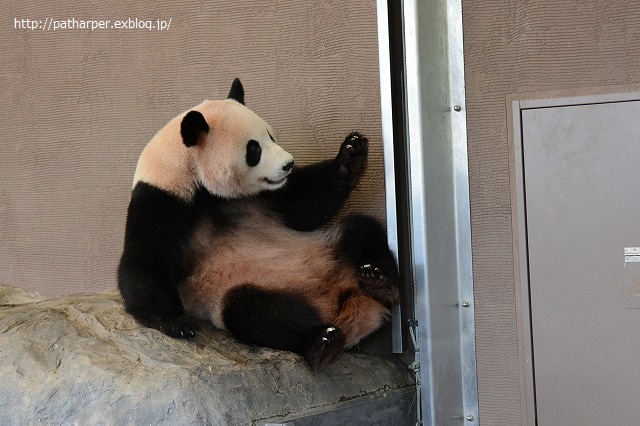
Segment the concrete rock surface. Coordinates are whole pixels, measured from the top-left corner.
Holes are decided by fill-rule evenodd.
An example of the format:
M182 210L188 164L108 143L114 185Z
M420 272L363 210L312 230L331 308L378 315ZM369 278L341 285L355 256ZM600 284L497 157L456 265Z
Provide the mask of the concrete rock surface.
M76 295L44 300L23 290L0 286L0 425L44 424L139 425L147 424L262 425L266 419L282 418L355 398L413 386L413 379L406 366L395 357L380 357L352 351L344 354L324 370L314 375L300 356L291 353L242 345L225 332L204 326L201 334L194 340L185 341L168 338L156 330L140 327L123 309L117 290L98 294Z

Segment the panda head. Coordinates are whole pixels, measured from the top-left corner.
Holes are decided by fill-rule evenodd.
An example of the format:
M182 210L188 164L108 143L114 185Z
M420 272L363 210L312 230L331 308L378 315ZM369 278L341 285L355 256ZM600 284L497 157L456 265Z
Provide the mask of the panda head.
M199 186L206 188L211 194L226 198L236 198L249 196L265 190L274 190L284 185L293 165L293 157L275 143L273 129L261 118L244 106L244 89L237 78L233 83L228 99L212 101L208 100L176 117L159 130L144 149L138 161L133 183L134 187L140 182L148 183L186 200L191 199Z
M273 129L263 120L244 105L244 91L239 79L235 79L233 83L228 99L220 101L205 101L183 115L180 124L180 134L184 145L190 153L192 167L197 183L205 187L210 193L227 198L233 198L249 196L265 190L274 190L284 185L293 165L293 157L275 142Z

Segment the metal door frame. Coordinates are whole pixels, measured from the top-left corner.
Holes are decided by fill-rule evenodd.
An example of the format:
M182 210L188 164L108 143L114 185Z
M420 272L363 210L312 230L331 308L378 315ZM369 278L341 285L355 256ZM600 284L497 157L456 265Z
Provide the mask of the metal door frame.
M533 342L531 319L531 309L529 289L529 278L525 188L522 116L522 111L529 109L582 105L640 100L640 85L536 92L508 95L507 101L508 138L510 150L512 225L514 256L514 267L516 298L516 314L518 321L518 344L520 371L522 417L524 424L536 425L535 377L534 373Z

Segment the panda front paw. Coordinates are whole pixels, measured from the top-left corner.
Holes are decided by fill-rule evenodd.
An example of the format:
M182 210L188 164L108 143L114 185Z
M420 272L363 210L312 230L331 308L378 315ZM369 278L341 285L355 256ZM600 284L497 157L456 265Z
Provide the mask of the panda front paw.
M340 148L336 161L339 177L349 189L353 189L363 175L366 168L368 152L368 138L357 132L351 132L345 139Z
M358 282L360 287L364 294L389 308L399 302L399 292L397 279L392 278L396 275L391 272L386 272L384 267L371 264L364 264L359 269L359 278Z
M316 372L323 368L336 358L344 350L345 340L344 336L341 330L336 327L330 326L322 329L319 333L314 333L308 343L305 358L313 371Z

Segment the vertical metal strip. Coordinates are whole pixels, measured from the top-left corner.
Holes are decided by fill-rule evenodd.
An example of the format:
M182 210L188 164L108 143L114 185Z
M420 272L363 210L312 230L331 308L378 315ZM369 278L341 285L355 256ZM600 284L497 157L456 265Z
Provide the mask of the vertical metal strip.
M422 103L420 85L419 48L417 7L416 0L403 0L403 16L405 49L407 128L410 187L410 221L412 229L412 264L414 269L415 289L415 317L417 321L416 334L418 371L420 387L421 421L430 425L435 424L435 413L433 389L432 358L432 343L430 338L431 322L429 312L430 300L427 267L427 238L425 226L427 222L425 200L424 201L425 187L423 142Z
M454 111L451 118L451 128L453 156L454 197L456 217L458 284L459 298L462 308L460 312L460 348L462 381L463 412L468 424L478 424L478 405L474 309L471 232L468 163L466 113L465 100L464 59L462 17L462 7L461 0L449 0L447 4L447 15L450 91L450 95Z
M412 244L412 262L415 278L418 359L422 398L422 423L427 424L478 424L478 406L475 340L473 285L468 171L462 25L462 6L460 0L403 0L406 85L408 149L410 181ZM452 311L452 299L456 299L456 312Z
M389 21L387 0L377 0L377 9L378 41L380 85L382 135L384 163L386 204L386 218L389 245L398 262L398 226L396 208L396 194L393 127L391 83L390 42L389 31ZM392 351L396 353L403 353L401 317L401 309L399 304L392 309Z
M407 212L410 229L410 256L415 305L411 331L415 344L417 391L420 399L418 418L421 424L479 424L478 409L470 216L467 147L461 0L403 0L401 5L404 52L405 140L401 148L406 151L409 207ZM398 218L392 120L391 65L388 0L377 0L381 96L385 161L385 183L387 187L387 216L390 232L389 243L397 254L399 247Z

